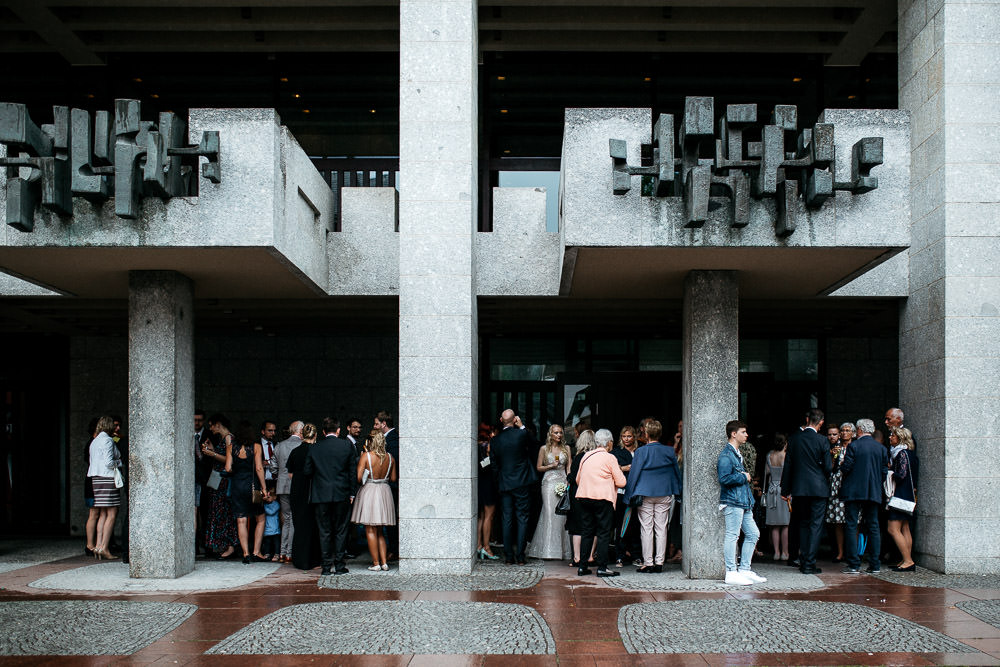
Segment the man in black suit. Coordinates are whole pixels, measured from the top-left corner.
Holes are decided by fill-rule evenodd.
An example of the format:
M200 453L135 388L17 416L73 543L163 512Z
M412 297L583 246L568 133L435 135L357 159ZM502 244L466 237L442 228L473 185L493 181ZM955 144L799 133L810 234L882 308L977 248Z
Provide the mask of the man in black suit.
M324 438L311 446L303 467L303 474L312 478L310 501L314 506L322 557L322 575L335 574L339 575L348 573L345 561L346 543L351 505L355 494L358 457L351 442L339 437L339 421L328 417L323 420Z
M399 433L395 427L392 415L386 410L381 410L375 417L373 427L384 435L386 446L386 452L392 456L395 461L396 470L401 474L402 470L399 459ZM386 527L386 536L388 557L389 561L399 552L398 545L398 519L397 524ZM388 482L392 494L397 520L399 516L399 501L398 482Z
M839 496L845 503L846 514L845 519L846 567L841 571L846 574L856 574L860 572L860 558L857 540L859 514L863 517L865 530L869 537L870 551L868 573L879 572L881 542L878 516L883 494L882 486L888 464L887 450L870 435L875 431L873 419L859 419L856 424L858 438L849 444L841 469L844 476Z
M800 571L806 574L820 573L821 569L816 567L816 555L822 531L826 507L829 496L829 478L832 471L832 459L826 438L819 433L824 421L824 412L814 408L807 413L807 426L790 437L781 478L781 496L792 500L792 517L799 523Z
M537 477L533 464L531 453L534 449L531 436L521 425L520 420L510 408L501 414L502 431L490 441L490 460L496 477L501 500L504 544L507 564L526 564L525 551L531 503L530 490ZM515 536L515 513L517 527Z

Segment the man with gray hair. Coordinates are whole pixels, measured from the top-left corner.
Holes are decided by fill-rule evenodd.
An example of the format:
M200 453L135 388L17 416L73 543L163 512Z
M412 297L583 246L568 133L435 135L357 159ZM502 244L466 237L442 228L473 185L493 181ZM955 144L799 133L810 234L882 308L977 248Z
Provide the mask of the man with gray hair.
M287 465L288 459L292 451L302 444L301 434L304 427L304 422L296 420L291 423L288 428L289 437L279 443L275 449L275 457L277 465L276 492L280 507L281 530L280 551L278 562L290 562L292 553L292 543L294 535L294 528L290 500L291 476L288 472Z
M857 438L850 443L841 466L843 477L840 495L845 504L845 566L841 572L848 574L858 574L860 570L860 555L858 551L858 525L861 518L868 536L870 548L868 573L880 572L881 536L878 519L879 508L883 494L882 484L888 464L886 449L870 436L876 431L872 419L859 419L856 423Z

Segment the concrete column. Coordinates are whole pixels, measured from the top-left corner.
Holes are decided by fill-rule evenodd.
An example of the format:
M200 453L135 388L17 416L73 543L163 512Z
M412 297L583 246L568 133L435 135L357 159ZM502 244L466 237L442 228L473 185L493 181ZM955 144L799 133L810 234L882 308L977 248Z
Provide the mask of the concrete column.
M1000 429L1000 394L997 390L1000 362L1000 228L1000 116L996 112L1000 75L1000 36L994 28L1000 18L1000 4L945 0L899 0L899 105L912 113L910 294L902 309L900 327L900 396L906 424L915 434L920 461L915 552L917 563L947 573L1000 573L1000 464L995 452Z
M739 303L738 276L736 271L691 271L685 279L683 309L683 476L683 570L690 579L723 579L725 571L723 556L724 521L718 509L719 491L716 470L717 458L725 442L725 424L738 416L738 315Z
M194 408L193 323L193 284L185 275L170 271L129 271L129 426L128 485L130 508L129 531L130 576L138 578L175 578L191 572L194 566L194 454L192 438L192 416Z
M476 502L475 441L477 414L478 346L474 249L477 214L477 10L476 0L401 0L400 5L400 191L399 207L400 261L399 417L400 429L400 570L404 573L471 573L475 543Z

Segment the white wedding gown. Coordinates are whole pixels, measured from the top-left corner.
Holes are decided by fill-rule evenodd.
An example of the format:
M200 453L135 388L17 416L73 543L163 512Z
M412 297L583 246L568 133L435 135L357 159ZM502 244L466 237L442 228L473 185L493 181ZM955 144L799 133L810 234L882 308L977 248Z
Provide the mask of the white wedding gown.
M561 467L544 472L541 484L542 508L534 535L527 550L527 557L546 559L568 559L572 557L572 548L570 538L565 529L566 516L557 515L554 510L560 500L555 491L555 486L567 482L565 467ZM543 463L549 465L555 462L554 452L547 451Z

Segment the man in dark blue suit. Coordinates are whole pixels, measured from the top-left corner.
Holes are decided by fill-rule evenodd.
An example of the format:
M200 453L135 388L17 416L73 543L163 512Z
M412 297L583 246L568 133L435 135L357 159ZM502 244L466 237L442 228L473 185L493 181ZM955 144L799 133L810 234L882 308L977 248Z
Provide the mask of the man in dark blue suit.
M792 500L792 518L799 523L800 557L800 571L806 574L820 573L821 569L816 567L816 555L821 535L830 488L829 479L833 465L827 439L819 433L825 417L821 410L813 408L807 414L807 426L790 437L781 478L781 496Z
M868 572L879 572L881 543L878 516L883 494L882 486L888 464L887 450L872 437L875 430L873 419L859 419L856 424L858 438L849 444L841 469L844 475L839 497L845 502L846 515L845 519L846 567L841 571L846 574L856 574L860 572L860 558L857 539L859 516L863 518L865 530L869 538L870 551Z
M536 478L531 452L535 450L531 435L521 425L513 410L507 409L501 415L502 431L490 441L490 460L496 476L501 499L504 547L508 564L516 563L522 565L526 563L525 552L530 509L530 489ZM516 518L516 538L515 533L515 514Z
M346 574L346 545L350 512L356 489L356 473L358 457L352 443L339 437L340 428L338 420L329 417L323 420L323 438L310 447L303 468L303 474L311 479L310 502L314 507L322 556L322 575Z

